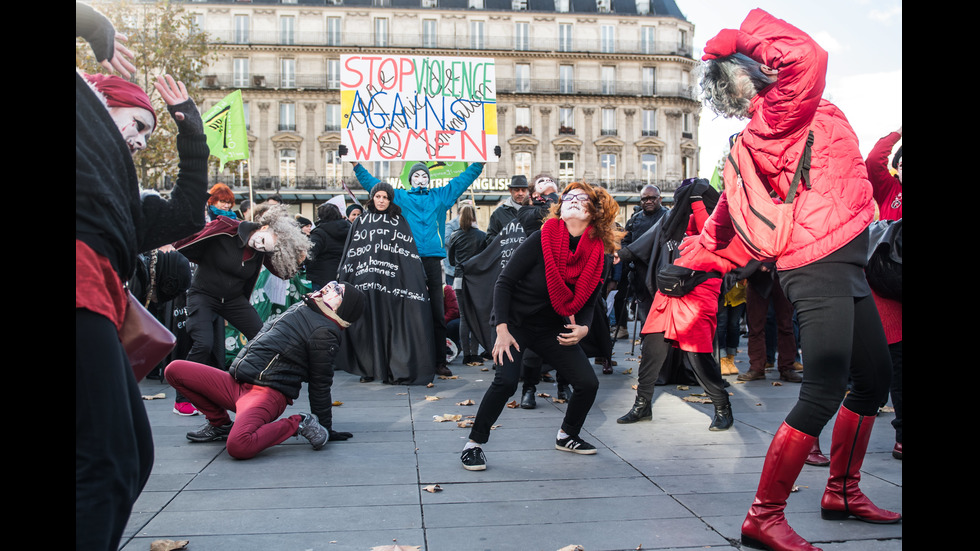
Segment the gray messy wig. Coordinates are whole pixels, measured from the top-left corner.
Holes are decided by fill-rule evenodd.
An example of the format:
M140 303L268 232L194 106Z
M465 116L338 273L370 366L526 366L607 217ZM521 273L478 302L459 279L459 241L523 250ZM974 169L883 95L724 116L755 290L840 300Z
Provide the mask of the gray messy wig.
M726 57L714 59L704 62L700 68L700 85L702 89L703 103L720 116L727 118L749 118L748 112L752 98L774 82L762 72L760 63L743 54L737 53Z
M258 220L259 225L268 225L276 236L276 244L270 256L271 263L283 279L288 279L298 273L301 264L312 244L308 237L303 233L300 227L285 205L272 205L262 213Z

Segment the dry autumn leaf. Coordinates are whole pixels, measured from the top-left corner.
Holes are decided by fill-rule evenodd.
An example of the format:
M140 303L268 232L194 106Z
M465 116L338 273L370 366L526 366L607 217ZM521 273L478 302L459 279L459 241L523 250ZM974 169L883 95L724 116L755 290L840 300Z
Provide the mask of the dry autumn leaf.
M156 540L151 543L150 547L150 551L172 551L181 549L185 549L190 540L171 540L167 539L165 540Z
M436 396L425 395L425 400L430 401L436 401L441 399L440 397Z
M627 375L632 373L632 368L628 368L620 373Z
M457 426L460 428L469 428L473 426L474 422L471 418L466 420L458 421Z
M420 551L421 547L419 546L407 546L396 544L390 545L378 546L372 547L370 551Z
M396 393L396 396L406 395L409 393L405 393L404 392L400 393Z
M774 381L770 384L773 386L783 386L781 382L778 381Z
M515 400L506 404L506 407L511 408L518 408L519 406L518 402Z
M332 404L332 406L342 406L343 404L343 402L339 401L334 401Z
M430 485L423 487L423 491L424 490L430 493L434 493L444 490L437 484L433 484L435 485Z
M493 425L491 426L491 430L494 430L501 426L502 425L496 424L498 425Z
M447 414L443 415L434 415L433 418L434 422L458 421L462 419L462 415L458 414Z
M884 406L880 408L880 412L890 413L894 413L894 408L891 406Z
M580 545L569 545L557 550L560 551L585 551L584 547Z
M546 393L542 392L537 394L538 397L542 397L546 398L551 396L550 395Z
M553 398L552 401L554 403L565 403L568 401L566 400L557 398Z
M151 395L143 395L141 399L145 400L163 399L167 396L163 393L157 393L159 394Z
M479 370L481 371L485 371L483 372L489 371L489 368L484 367Z
M457 406L468 406L475 405L475 403L472 399L469 399L456 403Z
M688 396L682 397L682 401L693 403L712 403L710 398L699 397L695 395L696 396Z
M631 385L631 389L633 390L637 390L638 389L638 385Z
M454 375L450 376L443 376L441 375L437 377L440 379L458 379L458 376Z

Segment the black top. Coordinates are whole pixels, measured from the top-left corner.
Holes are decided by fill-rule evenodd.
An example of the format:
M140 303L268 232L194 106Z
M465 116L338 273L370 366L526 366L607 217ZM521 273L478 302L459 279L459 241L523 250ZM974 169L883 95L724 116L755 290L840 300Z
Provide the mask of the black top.
M536 323L541 321L563 324L566 320L556 312L552 306L547 285L540 231L536 231L528 237L514 252L510 260L499 275L495 286L491 319L492 327L504 322L520 327L527 319L534 318ZM601 279L590 297L575 316L577 325L591 326L594 308L602 285ZM569 250L574 251L581 237L570 237Z
M349 231L352 226L347 219L339 219L320 223L311 231L310 239L313 244L306 264L307 275L313 284L314 291L333 280L338 280L338 270L341 259L345 251L344 247Z

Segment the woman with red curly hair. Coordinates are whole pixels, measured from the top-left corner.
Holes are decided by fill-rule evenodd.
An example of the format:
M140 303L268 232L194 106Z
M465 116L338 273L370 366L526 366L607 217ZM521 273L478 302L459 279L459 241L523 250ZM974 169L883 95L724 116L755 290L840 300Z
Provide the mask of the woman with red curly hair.
M491 322L496 329L496 339L492 352L496 366L495 377L482 401L460 459L467 470L485 470L486 462L481 446L488 441L490 430L508 400L517 390L524 350L529 347L557 371L575 389L556 439L555 449L580 454L596 454L596 447L580 438L580 431L595 399L598 383L594 369L578 343L587 335L602 282L604 255L618 249L622 233L614 229L619 206L606 190L581 183L571 183L565 189L559 202L553 205L540 230L533 233L517 248L496 281Z

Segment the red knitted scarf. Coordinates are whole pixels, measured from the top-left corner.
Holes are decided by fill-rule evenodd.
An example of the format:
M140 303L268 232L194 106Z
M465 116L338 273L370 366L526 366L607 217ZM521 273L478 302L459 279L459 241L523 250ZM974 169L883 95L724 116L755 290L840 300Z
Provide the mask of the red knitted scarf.
M584 305L600 281L604 257L604 246L602 241L589 237L591 226L582 235L573 254L569 249L570 235L563 220L556 218L546 220L541 229L541 241L549 296L554 310L561 316L570 316L576 314ZM581 324L589 324L591 320L575 320Z

